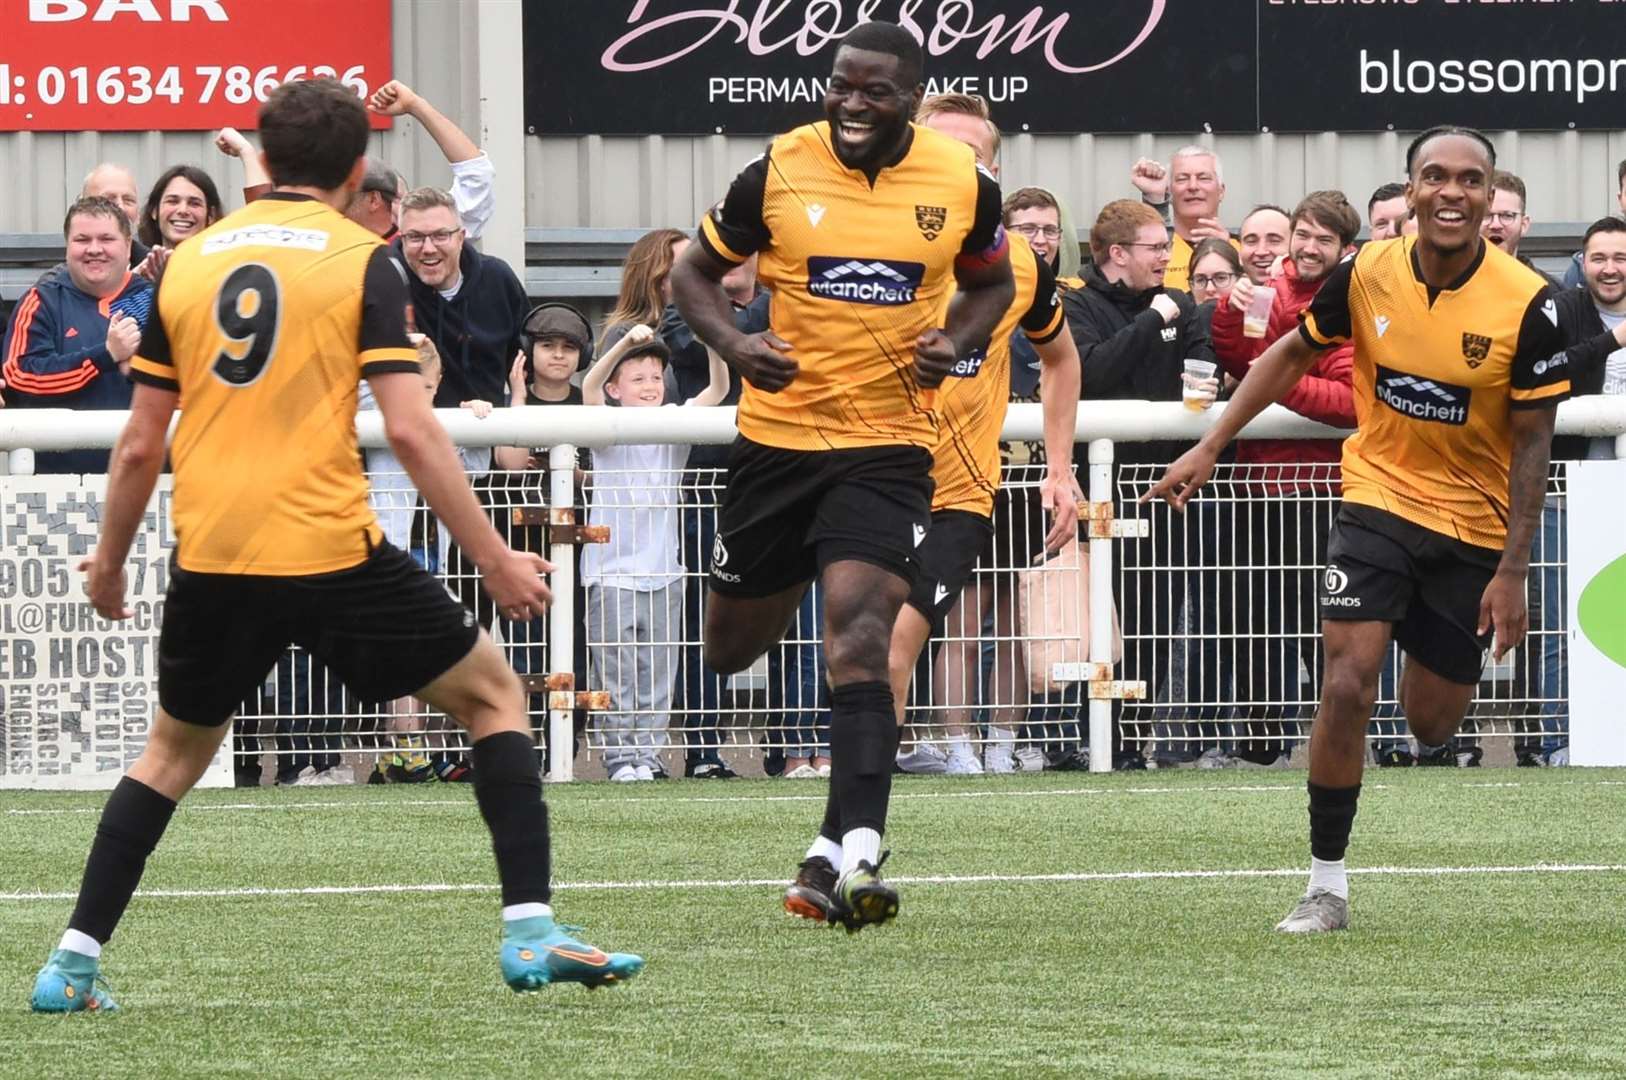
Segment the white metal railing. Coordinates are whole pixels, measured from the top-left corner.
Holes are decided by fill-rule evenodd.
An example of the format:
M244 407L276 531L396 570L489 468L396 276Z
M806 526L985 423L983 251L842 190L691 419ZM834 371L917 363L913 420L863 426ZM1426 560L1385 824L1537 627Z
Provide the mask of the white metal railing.
M1145 680L1148 700L1117 706L1124 742L1150 752L1301 738L1314 701L1314 648L1301 649L1295 679L1280 670L1246 671L1261 630L1234 610L1243 580L1259 574L1302 577L1320 567L1315 545L1299 545L1280 563L1256 564L1229 554L1231 587L1202 604L1215 553L1189 537L1202 535L1205 508L1178 518L1134 504L1161 468L1130 465L1113 470L1114 441L1196 438L1214 419L1174 403L1084 402L1077 431L1089 439L1088 502L1183 533L1180 561L1165 566L1120 565L1109 528L1090 536L1089 657L1063 672L1061 692L1040 695L1014 671L1034 643L1004 615L1015 589L1008 572L982 568L974 579L988 598L975 618L960 618L945 629L911 699L911 739L935 737L945 725L1017 727L1025 743L1076 742L1088 728L1092 770L1110 769L1114 700L1085 694L1092 665L1111 665L1114 610L1103 598L1156 591L1156 575L1199 583L1164 603L1163 618L1124 626L1127 652L1152 657L1116 677ZM545 715L551 779L574 776L571 748L579 736L589 753L620 746L620 715L636 709L616 700L604 675L615 649L629 644L606 629L590 634L576 579L576 547L566 527L587 519L572 484L578 447L647 442L724 443L734 438L732 409L623 409L551 407L497 411L482 421L461 410L437 413L455 441L463 445L551 445L548 492L522 475L481 483L482 497L516 545L542 549L554 564L555 604L546 619L521 627L496 619L493 632L529 685L539 728ZM702 611L708 527L713 527L721 477L690 470L673 496L679 512L684 617L645 644L669 652L672 692L662 744L705 754L717 747L744 746L769 754L816 754L823 746L824 698L815 595L787 640L751 671L725 680L700 667L697 627ZM386 755L401 747L456 754L462 743L453 727L411 703L360 703L346 697L307 658L291 652L271 674L265 690L239 714L239 753L270 752L286 760L355 751ZM1526 659L1492 670L1471 718L1481 732L1539 739L1559 706L1547 670ZM12 409L0 413L0 450L51 450L112 445L125 414ZM1559 433L1626 438L1626 400L1591 398L1561 405ZM1206 501L1232 533L1263 501L1221 468ZM1532 641L1527 657L1563 628L1537 614L1557 608L1540 595L1562 564L1561 552L1547 551L1533 564ZM1325 437L1342 435L1277 407L1255 421L1243 437ZM1043 435L1040 405L1012 405L1005 436L1033 442ZM479 586L453 553L439 571L458 594L478 605ZM1012 494L1028 499L1040 480L1035 467L1013 466L1006 479ZM1031 548L1033 520L1011 518L1001 525L1011 548ZM1330 488L1320 485L1289 500L1298 508L1331 510ZM357 430L364 445L383 446L382 417L363 412ZM1283 638L1313 638L1314 628L1280 622L1271 629ZM1391 683L1378 718L1393 720ZM26 472L26 453L12 453L11 463Z

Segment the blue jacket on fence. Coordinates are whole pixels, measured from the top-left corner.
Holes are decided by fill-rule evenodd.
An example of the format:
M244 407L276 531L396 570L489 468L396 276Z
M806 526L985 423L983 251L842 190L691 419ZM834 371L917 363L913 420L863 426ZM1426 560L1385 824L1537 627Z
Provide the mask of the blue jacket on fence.
M108 351L106 340L112 315L119 312L135 319L144 329L153 311L154 293L149 281L128 273L117 294L101 300L79 290L66 273L46 277L28 291L14 309L3 348L7 404L14 407L85 409L129 409L133 388ZM39 473L106 473L109 456L107 449L38 453L34 469Z

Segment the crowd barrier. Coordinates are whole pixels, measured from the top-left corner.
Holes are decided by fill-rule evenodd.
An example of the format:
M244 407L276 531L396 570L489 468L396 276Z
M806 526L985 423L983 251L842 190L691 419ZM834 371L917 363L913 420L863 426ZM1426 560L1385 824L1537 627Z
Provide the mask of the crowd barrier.
M1027 445L1041 437L1039 406L1013 406L1005 434L1013 445L992 546L915 671L905 745L965 732L977 744L992 730L1014 733L1017 747L1092 746L1091 769L1109 769L1114 716L1122 746L1168 764L1206 751L1296 745L1308 735L1321 661L1312 597L1325 563L1325 531L1336 503L1337 466L1310 466L1266 486L1243 466L1221 465L1208 489L1182 515L1141 500L1162 465L1113 465L1115 442L1196 437L1213 418L1166 403L1083 403L1077 432L1089 439L1080 526L1082 560L1030 558L1043 548L1042 467L1028 462ZM513 546L550 557L555 604L544 618L516 624L493 612L472 569L398 477L375 477L375 502L392 529L488 626L522 679L550 779L601 776L603 762L655 751L677 770L686 751L741 758L818 756L827 750L828 710L815 587L780 643L748 671L723 677L704 664L700 640L716 511L727 478L714 459L657 481L591 468L594 445L663 442L713 447L733 438L732 411L559 408L497 411L484 420L450 410L440 416L458 444L532 446L535 469L474 477L481 500ZM132 553L132 589L143 618L115 627L88 615L74 565L94 541L104 477L28 477L29 451L111 444L123 414L8 411L0 416L0 446L12 451L0 577L0 621L8 636L5 721L0 722L0 785L26 786L105 781L138 753L154 694L154 657L167 557L173 547L161 488ZM238 762L347 754L392 755L404 748L455 757L464 746L457 728L416 701L359 702L309 656L291 649L242 707L229 745ZM1467 725L1467 738L1534 745L1557 736L1568 722L1560 643L1569 637L1564 544L1550 526L1539 533L1529 579L1532 634L1524 646L1487 670ZM1626 433L1626 404L1592 398L1563 405L1561 431L1598 436ZM1250 426L1245 438L1340 435L1275 407ZM1393 662L1385 670L1371 738L1381 745L1402 733ZM655 549L655 574L601 569ZM362 414L357 425L364 445L384 445L379 416ZM1552 466L1548 507L1563 506L1566 467ZM594 500L621 513L593 515Z

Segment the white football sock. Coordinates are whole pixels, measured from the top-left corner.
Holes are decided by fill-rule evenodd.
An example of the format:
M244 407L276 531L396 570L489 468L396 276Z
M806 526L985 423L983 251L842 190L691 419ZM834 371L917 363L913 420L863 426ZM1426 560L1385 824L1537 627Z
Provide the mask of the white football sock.
M860 862L867 862L873 866L879 861L880 837L878 830L859 828L848 831L844 834L841 847L842 851L841 872L844 875L857 868Z
M552 917L553 913L550 905L532 902L503 906L501 916L504 922L537 917Z
M816 838L808 850L805 857L809 859L821 857L827 860L833 868L838 868L842 865L843 853L843 846L820 834Z
M1324 889L1343 899L1348 899L1348 883L1344 860L1325 861L1312 857L1309 887Z
M59 944L58 948L93 958L99 958L102 946L94 938L77 930L67 929L64 934Z

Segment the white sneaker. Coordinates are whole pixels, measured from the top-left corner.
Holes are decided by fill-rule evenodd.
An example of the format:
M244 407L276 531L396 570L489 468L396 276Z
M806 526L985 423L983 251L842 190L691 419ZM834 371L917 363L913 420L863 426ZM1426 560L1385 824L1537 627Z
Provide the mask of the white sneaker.
M302 786L335 786L354 785L355 781L353 770L347 766L336 766L320 772L315 772L307 778L303 771L300 777L296 782Z
M1222 769L1231 764L1229 755L1215 746L1203 752L1196 760L1194 764L1197 769Z
M896 759L898 766L906 772L917 774L942 774L948 769L948 755L934 743L922 741L911 749L899 752Z
M311 780L317 774L313 766L306 766L297 773L294 777L287 781L279 783L279 786L303 786L309 784Z
M983 766L972 751L967 750L962 753L957 753L949 755L943 772L948 775L983 775Z
M816 777L828 779L832 774L832 764L826 763L814 767Z
M1017 765L1011 747L1003 745L990 745L984 751L984 765L986 773L995 774L1009 774L1017 771Z
M623 783L634 782L640 779L638 772L638 767L630 763L625 763L615 768L610 774L609 778L612 782Z
M1048 760L1043 752L1036 747L1028 746L1016 750L1013 755L1018 769L1024 772L1035 772L1045 770L1048 766Z
M635 779L639 781L651 781L655 780L653 767L645 765L638 765L635 770Z
M805 779L818 778L819 774L811 764L803 764L782 775L787 779Z
M1546 757L1546 764L1555 767L1567 767L1570 763L1570 748L1566 745L1550 752Z

